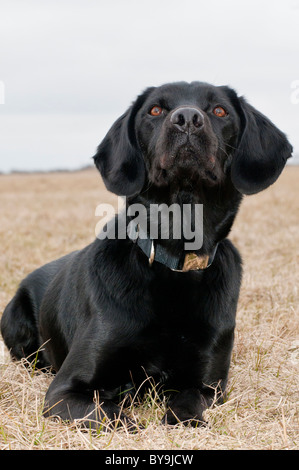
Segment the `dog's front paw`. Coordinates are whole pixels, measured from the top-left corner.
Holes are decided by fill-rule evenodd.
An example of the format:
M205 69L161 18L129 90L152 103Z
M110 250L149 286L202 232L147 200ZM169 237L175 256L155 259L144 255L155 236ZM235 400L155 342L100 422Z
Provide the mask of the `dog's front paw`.
M186 425L190 424L194 427L202 426L206 426L207 422L203 419L202 415L200 416L195 416L191 417L185 413L183 414L176 413L171 409L169 409L165 414L162 419L161 423L165 425L176 425L179 423Z
M203 413L210 405L210 400L205 398L198 389L189 389L181 392L169 403L169 408L162 419L162 424L171 425L175 425L179 423L182 423L186 425L190 424L195 427L200 426L205 426L206 423L203 417Z

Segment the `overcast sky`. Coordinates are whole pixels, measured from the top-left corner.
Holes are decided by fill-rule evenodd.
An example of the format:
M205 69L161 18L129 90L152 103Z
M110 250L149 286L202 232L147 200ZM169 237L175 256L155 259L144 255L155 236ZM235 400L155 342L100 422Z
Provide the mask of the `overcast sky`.
M295 153L299 153L299 94L294 86L299 89L299 0L145 0L0 0L0 102L4 87L5 104L0 104L0 171L66 168L71 169L89 164L97 146L116 118L123 113L138 94L147 87L177 80L210 82L216 85L228 84L267 116L288 135L295 149Z

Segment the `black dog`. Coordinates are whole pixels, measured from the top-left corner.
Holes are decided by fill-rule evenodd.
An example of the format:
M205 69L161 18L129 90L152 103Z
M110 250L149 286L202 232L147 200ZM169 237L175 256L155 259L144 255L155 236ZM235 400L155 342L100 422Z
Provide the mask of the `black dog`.
M146 238L98 239L81 251L69 254L34 271L21 284L16 294L4 311L1 325L2 335L13 357L19 358L30 355L45 343L45 349L39 353L39 366L52 366L57 373L47 393L44 412L46 416L58 415L65 420L84 418L88 426L97 427L105 415L112 419L118 418L133 425L117 406L124 390L143 391L146 377L152 377L169 398L169 406L162 422L169 423L203 421L202 413L216 398L221 399L226 386L234 335L235 317L241 279L241 260L237 250L227 238L243 195L257 193L276 181L293 149L285 137L271 122L228 87L216 87L203 82L170 84L147 89L114 124L98 148L94 160L108 189L118 195L127 196L127 210L134 203L142 203L150 215L151 204L203 205L203 245L195 250L185 249L187 238L182 232L180 239L173 236L173 229L167 240L160 235L153 241L146 230ZM123 219L128 224L133 218L126 212L115 219L116 227ZM194 229L196 220L193 210L190 221ZM95 390L101 407L95 405ZM138 235L139 225L132 226Z

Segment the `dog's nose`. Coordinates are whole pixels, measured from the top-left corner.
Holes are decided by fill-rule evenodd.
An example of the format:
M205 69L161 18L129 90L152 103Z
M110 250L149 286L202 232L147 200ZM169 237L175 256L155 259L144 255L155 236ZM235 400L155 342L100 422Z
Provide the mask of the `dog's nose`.
M181 131L187 133L193 133L203 127L204 123L204 117L202 113L197 108L193 107L189 107L181 107L175 110L172 115L170 120L175 127Z

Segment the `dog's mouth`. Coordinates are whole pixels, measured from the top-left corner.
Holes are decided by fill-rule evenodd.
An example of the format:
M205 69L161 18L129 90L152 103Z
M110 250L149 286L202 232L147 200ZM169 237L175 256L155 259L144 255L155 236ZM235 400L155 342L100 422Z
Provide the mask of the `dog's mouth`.
M215 185L221 180L221 169L216 154L212 150L209 152L204 152L200 149L188 146L183 146L176 153L172 152L164 152L161 156L157 156L153 165L151 174L151 178L156 185L163 186L176 182L181 185L185 183L203 182L209 185Z

